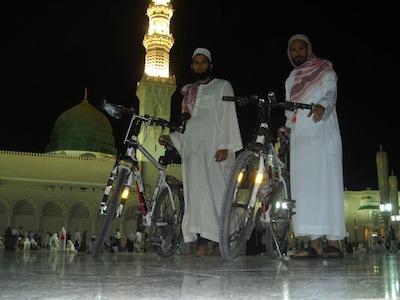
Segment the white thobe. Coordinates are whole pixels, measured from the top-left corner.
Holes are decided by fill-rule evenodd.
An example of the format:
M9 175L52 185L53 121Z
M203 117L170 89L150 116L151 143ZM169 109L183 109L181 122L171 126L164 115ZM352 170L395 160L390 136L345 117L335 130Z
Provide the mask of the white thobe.
M286 111L287 122L286 126L291 128L290 143L290 181L292 198L296 200L296 213L293 218L294 231L296 236L320 236L325 235L331 240L344 238L346 236L344 208L342 152L342 143L336 110L337 90L337 76L332 72L328 75L323 77L320 84L315 84L315 88L301 97L298 102L310 104L319 104L325 107L325 111L322 120L315 123L311 117L307 117L309 110L298 109L295 124L292 123L293 111ZM285 83L286 98L289 102L295 72L291 72Z
M242 141L234 102L222 101L222 96L234 96L233 89L230 83L225 80L215 78L206 84L199 85L195 103L190 119L186 124L184 135L173 131L170 136L182 159L182 172L184 189L185 207L182 228L185 242L196 241L198 232L204 238L219 243L219 217L223 199L223 195L229 174L235 160L235 153L242 148ZM228 158L221 162L215 162L215 152L222 149L228 149Z

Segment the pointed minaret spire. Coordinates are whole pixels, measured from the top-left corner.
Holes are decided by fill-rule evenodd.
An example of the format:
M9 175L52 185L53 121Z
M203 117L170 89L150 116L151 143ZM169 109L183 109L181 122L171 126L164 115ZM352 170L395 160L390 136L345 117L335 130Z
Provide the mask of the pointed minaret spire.
M87 89L86 87L84 93L84 97L83 101L88 101L87 96Z

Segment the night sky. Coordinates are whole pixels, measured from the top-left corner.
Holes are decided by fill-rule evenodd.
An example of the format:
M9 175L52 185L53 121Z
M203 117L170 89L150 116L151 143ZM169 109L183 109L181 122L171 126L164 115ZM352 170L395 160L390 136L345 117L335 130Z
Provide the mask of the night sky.
M177 90L172 98L173 120L178 119L181 97L178 90L182 85L193 81L190 71L190 60L194 49L198 47L210 48L213 57L215 76L230 80L237 95L264 94L270 91L276 92L279 102L284 100L284 82L291 69L286 54L287 41L293 34L302 33L309 35L316 55L331 60L339 78L337 107L343 142L345 186L348 190L377 189L376 153L382 145L389 158L389 169L400 175L398 140L400 136L399 115L399 59L397 43L398 33L394 7L370 7L365 4L321 4L315 0L291 3L279 1L207 1L171 0L175 12L171 20L171 32L176 42L170 52L170 74L177 77ZM45 0L27 3L8 1L1 5L0 32L1 42L0 59L1 75L0 150L8 150L43 153L55 122L60 114L83 100L84 89L88 87L88 101L97 107L103 98L137 108L136 86L143 74L145 50L142 41L148 27L146 12L150 0L93 1ZM248 142L255 127L256 109L251 107L239 107L238 112L244 143ZM283 113L275 112L272 126L282 125ZM114 132L119 143L119 135Z

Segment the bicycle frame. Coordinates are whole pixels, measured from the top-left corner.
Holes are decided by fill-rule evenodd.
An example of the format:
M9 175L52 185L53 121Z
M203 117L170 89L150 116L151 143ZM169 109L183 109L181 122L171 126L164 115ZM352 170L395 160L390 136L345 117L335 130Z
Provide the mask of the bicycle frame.
M139 201L143 218L143 225L150 226L154 208L154 203L158 195L161 188L167 187L171 193L171 189L166 181L166 167L153 157L143 146L137 137L144 124L146 132L144 134L143 142L147 137L148 131L153 120L147 116L140 116L133 113L123 144L128 145L124 155L117 160L107 185L108 192L109 192L112 185L119 171L119 168L129 168L129 175L125 184L124 192L121 200L121 204L124 205L133 183L133 179L135 179ZM138 162L137 155L137 151L140 151L150 162L153 166L159 170L155 188L150 200L150 211L148 210L144 184L143 182L142 175ZM108 193L105 193L105 197L108 197ZM121 207L120 210L124 207Z
M160 191L165 187L167 188L172 199L171 189L166 179L166 168L160 163L138 142L134 147L128 148L126 157L129 157L129 160L121 160L117 162L117 164L112 172L112 178L116 178L120 168L129 168L129 174L125 186L125 191L129 190L135 180L139 202L143 219L142 221L144 226L150 226L154 210L154 204ZM159 170L155 187L150 199L146 199L145 188L141 171L137 161L136 151L139 150L151 163L155 167ZM123 195L121 202L124 205L128 195ZM110 181L107 187L110 191L110 184L112 185L114 181ZM150 211L147 206L147 200L149 200L150 206ZM164 223L157 223L158 226L167 225ZM174 202L172 203L174 210L175 208ZM135 162L130 166L128 165L132 162Z
M111 116L118 119L125 114L131 117L123 143L126 148L124 154L120 154L117 159L109 177L100 208L100 214L106 216L102 228L99 240L104 241L105 235L111 222L113 217L120 217L134 181L136 185L140 208L141 225L145 227L151 227L150 235L149 239L158 250L158 254L163 257L167 257L173 253L180 242L181 236L180 224L183 214L183 188L182 183L174 177L167 175L166 168L171 161L162 155L157 161L145 148L142 143L146 140L149 128L153 125L179 130L183 132L184 126L177 127L168 121L159 118L146 115L142 116L135 114L134 110L130 109L103 101L103 109ZM150 199L146 198L145 187L137 156L138 151L141 152L158 171L156 183ZM168 248L164 248L164 242L167 238L173 245ZM143 134L142 142L139 141L139 134L144 127L145 130ZM168 228L167 233L161 232L163 227ZM97 247L95 255L101 250ZM147 206L149 201L150 208Z

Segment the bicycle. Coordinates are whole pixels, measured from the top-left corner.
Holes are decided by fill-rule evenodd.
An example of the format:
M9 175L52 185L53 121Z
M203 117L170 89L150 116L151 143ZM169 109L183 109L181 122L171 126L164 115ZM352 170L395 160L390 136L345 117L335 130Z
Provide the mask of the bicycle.
M295 213L295 200L291 198L289 182L289 171L286 164L286 158L289 146L289 136L282 132L281 149L280 153L274 148L273 135L270 128L270 109L281 108L285 110L306 109L312 109L313 105L286 101L277 103L274 92L270 92L266 97L254 95L246 97L235 96L231 97L224 96L223 101L234 101L240 106L251 104L257 105L259 112L259 125L255 138L237 157L228 179L221 210L219 240L220 249L222 257L227 260L234 260L241 254L254 228L260 232L265 231L266 251L270 258L281 258L283 253L287 251L289 234L292 217Z
M125 151L119 155L111 172L104 192L99 211L104 218L101 229L93 254L95 258L101 253L109 227L114 218L120 217L124 206L134 182L136 183L137 192L140 204L140 211L138 225L141 231L148 229L147 244L161 257L166 258L174 254L179 247L183 238L181 227L184 209L183 185L181 181L167 174L166 167L173 161L165 156L161 156L158 161L144 148L143 143L146 138L150 126L161 126L163 130L167 128L184 132L186 115L182 116L183 123L179 127L166 120L148 115L139 115L135 113L134 109L111 103L104 99L100 107L112 117L118 119L124 116L130 116L130 120L123 143ZM146 197L142 175L137 157L137 150L142 153L158 171L155 188L149 200ZM139 134L143 128L145 129L142 141L139 141Z

